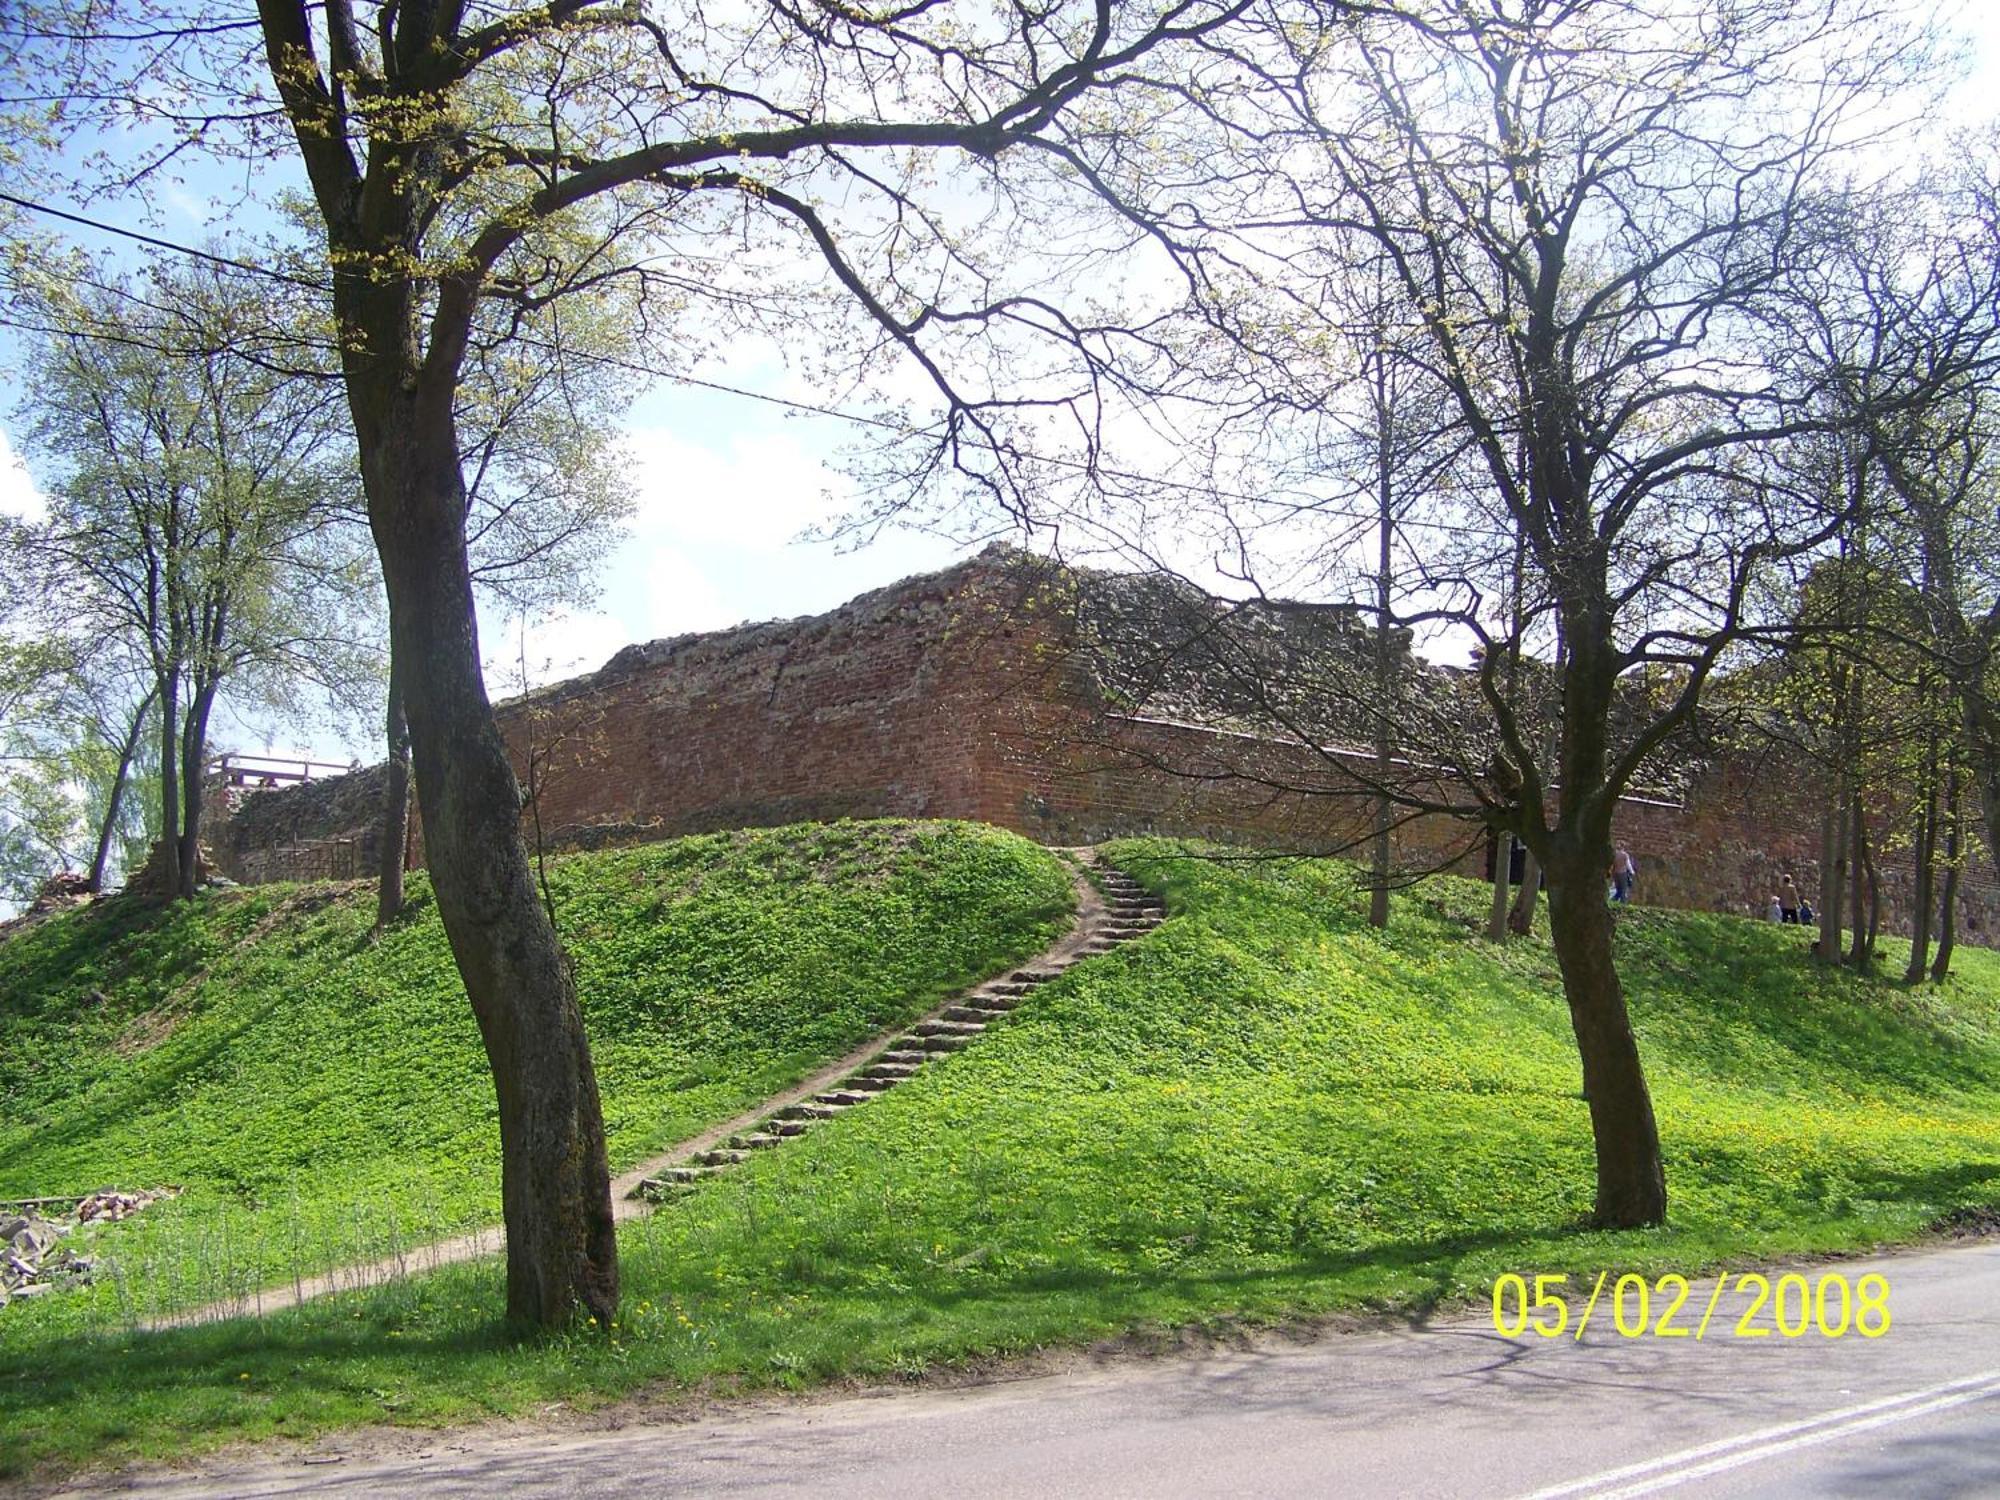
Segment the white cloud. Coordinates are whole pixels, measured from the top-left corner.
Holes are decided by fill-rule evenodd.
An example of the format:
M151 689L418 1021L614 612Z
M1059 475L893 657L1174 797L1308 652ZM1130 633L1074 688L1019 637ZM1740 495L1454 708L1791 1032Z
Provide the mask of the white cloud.
M634 630L627 640L645 640L725 628L742 622L749 615L743 604L732 605L714 581L689 559L665 546L635 556L632 568L638 588L634 597L640 606L632 623Z
M518 615L481 621L481 636L489 694L496 698L514 697L524 690L595 670L632 638L626 626L608 615L563 609L545 612L523 621Z
M643 545L656 546L672 542L723 543L754 551L784 546L813 523L827 519L833 508L827 496L835 477L789 433L740 430L713 444L696 443L665 427L645 426L632 428L625 438L637 471L638 508L632 529Z
M47 499L38 489L4 431L0 431L0 513L30 521L40 521L47 518Z

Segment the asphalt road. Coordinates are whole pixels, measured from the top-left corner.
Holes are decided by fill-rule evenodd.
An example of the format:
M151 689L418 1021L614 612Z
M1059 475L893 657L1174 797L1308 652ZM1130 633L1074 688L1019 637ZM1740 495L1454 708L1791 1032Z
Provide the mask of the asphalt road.
M647 1495L936 1497L941 1496L1480 1496L1561 1500L1674 1492L1689 1496L2000 1496L2000 1244L1801 1269L1810 1283L1827 1274L1887 1276L1892 1324L1883 1337L1736 1337L1733 1327L1750 1300L1727 1287L1704 1338L1620 1338L1602 1301L1583 1339L1503 1338L1485 1315L1390 1333L1331 1335L1310 1343L1110 1364L954 1391L898 1392L737 1408L698 1420L578 1435L438 1434L427 1451L389 1460L334 1441L310 1458L231 1462L67 1492L157 1497L266 1496L636 1500ZM1696 1282L1679 1324L1693 1328L1714 1282Z

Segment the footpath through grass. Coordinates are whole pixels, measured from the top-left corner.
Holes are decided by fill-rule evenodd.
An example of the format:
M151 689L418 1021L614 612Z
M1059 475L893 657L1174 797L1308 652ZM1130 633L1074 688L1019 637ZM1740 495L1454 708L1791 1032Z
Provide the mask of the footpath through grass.
M1038 990L1007 1024L905 1085L622 1232L627 1297L618 1325L517 1346L498 1324L499 1267L477 1262L241 1326L35 1344L0 1325L0 1444L24 1461L183 1450L186 1431L210 1442L373 1421L435 1422L604 1400L658 1378L712 1389L888 1372L1154 1326L1428 1304L1485 1289L1500 1271L1684 1270L1734 1258L1861 1246L1906 1237L1952 1206L2000 1200L2000 962L1962 949L1953 982L1920 990L1815 970L1796 928L1638 909L1620 918L1620 951L1667 1145L1672 1227L1623 1235L1585 1232L1592 1156L1566 1015L1545 943L1491 947L1476 937L1484 891L1444 880L1398 900L1388 935L1370 932L1346 869L1326 862L1191 862L1161 844L1127 844L1114 856L1169 896L1170 921L1148 937Z
M369 888L261 886L159 911L110 903L0 944L0 1197L78 1193L106 1185L186 1188L105 1240L118 1271L86 1297L47 1298L0 1312L0 1340L12 1347L41 1327L155 1313L381 1256L499 1217L497 1122L488 1065L421 876L412 917L372 943ZM968 824L854 823L716 835L553 861L550 882L590 1027L614 1171L738 1112L957 989L1038 950L1063 929L1074 897L1060 862L1025 840Z

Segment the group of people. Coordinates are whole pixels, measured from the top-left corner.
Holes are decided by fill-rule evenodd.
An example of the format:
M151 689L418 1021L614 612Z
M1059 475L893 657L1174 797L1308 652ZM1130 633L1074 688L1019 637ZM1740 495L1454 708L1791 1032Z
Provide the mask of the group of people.
M1779 890L1770 896L1767 909L1768 920L1788 924L1810 923L1816 920L1814 910L1798 891L1791 874L1782 875Z
M1770 921L1787 924L1809 924L1817 920L1810 903L1800 893L1791 874L1782 874L1778 889L1769 897L1767 912ZM1610 901L1616 904L1628 904L1637 876L1637 863L1624 845L1615 847L1609 867Z

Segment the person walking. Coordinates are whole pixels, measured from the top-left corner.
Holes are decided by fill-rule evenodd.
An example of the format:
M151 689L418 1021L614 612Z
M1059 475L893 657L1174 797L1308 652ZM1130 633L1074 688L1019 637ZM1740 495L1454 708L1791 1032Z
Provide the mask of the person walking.
M1800 922L1801 901L1799 893L1791 874L1787 873L1782 876L1778 895L1782 922L1789 924L1796 924Z
M1636 863L1630 853L1620 844L1614 851L1611 868L1612 884L1612 901L1622 904L1628 901L1636 876Z
M1768 919L1774 923L1779 923L1791 919L1784 916L1782 912L1780 898L1776 893L1769 898L1768 911Z

